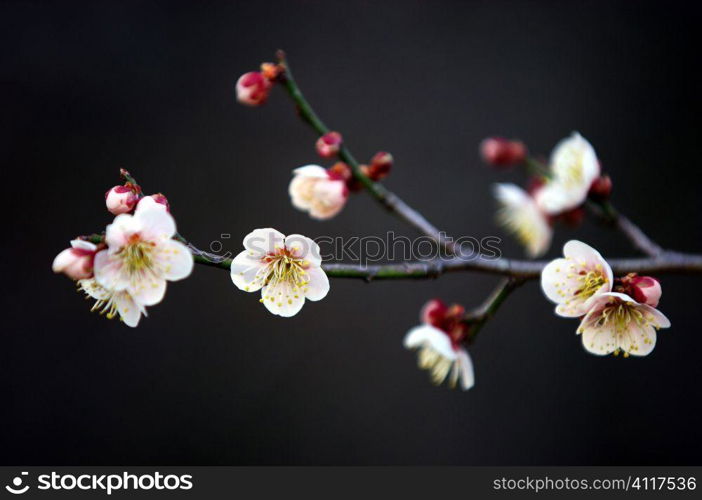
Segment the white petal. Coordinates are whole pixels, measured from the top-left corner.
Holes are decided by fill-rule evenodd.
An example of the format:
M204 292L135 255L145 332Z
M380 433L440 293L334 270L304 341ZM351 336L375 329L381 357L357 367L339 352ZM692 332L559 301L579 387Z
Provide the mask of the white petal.
M134 218L140 226L140 232L143 239L153 241L167 240L172 238L176 232L176 225L173 217L167 210L163 210L163 205L155 202L152 198L148 197L141 200L137 206L134 214Z
M465 391L473 387L475 381L474 376L474 370L472 361L465 349L459 349L457 354L456 365L458 366L461 384L461 388Z
M162 273L162 277L170 281L175 281L183 279L187 277L191 274L194 264L193 256L187 246L177 241L171 240L161 242L157 247L157 251L155 258Z
M95 255L94 264L94 272L95 278L100 285L112 291L121 291L126 289L130 283L129 275L124 268L120 259L112 255L109 250L102 250Z
M108 246L111 253L119 251L122 247L126 245L130 236L140 231L141 227L140 223L131 214L121 214L116 216L112 223L106 226L106 232L105 241Z
M618 347L632 355L639 356L646 356L654 349L656 342L656 331L654 327L649 325L639 325L631 321L626 333L619 338L619 343Z
M250 233L244 238L243 245L245 249L249 251L251 256L260 256L272 253L275 253L276 249L282 248L284 247L285 235L272 228L263 228L259 229L256 229Z
M307 261L307 266L312 268L320 266L322 261L320 247L314 240L299 234L292 234L285 237L285 246L295 257Z
M647 321L657 328L669 328L671 324L670 320L661 312L655 308L645 304L641 304L640 308L639 308L644 315Z
M511 184L495 184L494 193L501 206L497 214L498 222L517 237L524 247L530 257L536 257L544 254L549 248L553 232L548 220L538 207L532 197L518 186Z
M552 261L544 267L541 276L541 286L544 293L548 299L555 303L564 303L566 299L563 282L569 281L568 274L568 260L561 258Z
M80 250L84 250L89 252L93 252L97 249L96 245L88 241L79 239L75 239L70 242L72 247Z
M144 306L152 306L162 301L166 291L166 280L152 273L146 273L137 280L132 280L126 291L132 296L133 300Z
M579 262L581 261L589 263L598 260L602 260L602 258L598 251L592 247L578 240L570 240L564 244L563 251L563 255L567 258L569 257Z
M264 272L268 265L261 262L260 257L253 257L245 250L236 256L232 261L230 270L231 278L236 287L243 291L252 292L258 291L262 288L265 277Z
M271 313L284 317L290 317L296 315L301 309L305 301L305 296L294 291L292 285L287 282L282 282L273 287L269 286L263 287L262 292L262 296L263 302L266 307Z
M619 347L617 338L613 329L607 326L603 327L596 327L594 321L590 321L587 315L581 323L579 330L582 334L582 342L585 349L594 354L599 355L606 355L611 353Z
M325 272L321 268L318 267L314 268L307 269L308 280L309 282L305 288L305 297L312 301L317 301L323 299L327 294L329 292L330 286L328 278Z
M121 318L127 326L134 327L138 325L142 312L142 307L137 304L127 292L119 292L114 295L113 301Z
M429 325L421 325L411 329L406 335L403 342L405 347L409 349L415 349L427 345L447 359L455 360L457 355L452 346L449 336L441 330Z
M306 165L293 170L294 175L298 177L305 177L327 179L328 175L327 171L322 167L318 165Z

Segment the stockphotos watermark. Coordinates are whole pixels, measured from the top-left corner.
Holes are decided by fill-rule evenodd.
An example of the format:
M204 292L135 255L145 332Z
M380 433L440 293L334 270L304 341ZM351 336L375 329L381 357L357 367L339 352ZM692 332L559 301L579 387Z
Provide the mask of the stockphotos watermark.
M76 490L102 492L109 496L115 491L119 491L178 490L189 490L193 488L193 479L191 474L180 475L170 474L165 475L158 472L137 475L124 472L117 474L63 474L53 471L49 474L41 474L36 477L36 484L30 485L29 473L24 471L12 479L11 484L4 486L7 491L15 495L21 495L32 489L43 491L69 491Z
M413 238L396 234L392 231L386 233L384 237L378 236L349 237L319 236L313 239L317 246L310 244L308 239L300 235L289 235L283 238L272 230L263 236L255 232L248 235L244 242L244 248L253 254L264 255L276 249L296 248L300 255L309 255L323 261L333 261L350 263L365 266L372 263L385 262L429 261L454 257L427 235ZM442 232L440 236L449 246L453 246L462 260L470 261L479 259L488 260L495 260L500 258L502 254L500 247L502 240L499 236L487 236L479 238L471 236L451 237ZM239 251L224 250L231 245L232 234L223 232L219 238L212 241L209 246L209 251L217 255L208 255L214 260L221 260L235 256Z

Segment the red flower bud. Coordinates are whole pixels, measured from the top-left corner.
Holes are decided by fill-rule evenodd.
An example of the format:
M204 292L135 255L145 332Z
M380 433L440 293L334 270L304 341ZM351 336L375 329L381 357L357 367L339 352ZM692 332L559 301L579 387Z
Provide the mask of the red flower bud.
M480 145L480 153L484 162L490 165L500 167L509 167L520 163L524 161L527 152L526 147L521 141L512 141L498 137L491 137L483 140Z
M439 299L432 299L425 304L421 310L420 317L421 322L434 326L437 328L442 329L442 328L446 313L448 310L447 306Z
M599 200L605 200L609 199L613 187L611 178L607 175L603 175L595 179L592 184L589 191L589 195L593 198Z
M237 100L241 103L248 106L258 106L264 104L269 95L272 84L261 72L248 72L241 76L236 83Z
M329 175L345 181L348 182L352 177L352 172L350 168L346 163L342 162L337 162L331 167L327 169Z
M383 179L389 174L393 164L393 158L391 154L382 151L375 154L371 160L367 176L368 175L372 180L377 181Z
M316 149L319 155L325 158L331 158L337 154L343 141L341 134L337 132L330 132L320 136L316 143Z

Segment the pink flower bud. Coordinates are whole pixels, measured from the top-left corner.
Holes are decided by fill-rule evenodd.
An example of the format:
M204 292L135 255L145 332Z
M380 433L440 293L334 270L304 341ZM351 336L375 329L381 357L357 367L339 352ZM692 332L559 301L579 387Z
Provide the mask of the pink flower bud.
M607 175L598 177L594 180L590 188L589 193L590 196L598 200L609 200L613 187L611 178Z
M484 162L493 166L506 167L521 163L526 158L526 146L520 141L512 141L498 137L491 137L483 140L480 145L480 153Z
M393 158L390 153L381 151L375 154L371 160L368 176L375 181L381 180L389 174L393 164Z
M657 307L662 294L662 289L659 281L652 277L646 276L634 276L630 281L631 290L633 297L637 302L646 304L652 307Z
M259 106L265 103L269 95L272 84L261 72L248 72L241 76L236 83L237 100L241 103L248 106Z
M73 280L87 279L93 277L93 268L94 256L98 249L96 245L87 241L78 239L71 241L71 248L66 249L59 253L55 258L52 265L52 270L56 273L63 273Z
M164 195L160 193L156 193L148 196L145 196L140 202L147 198L151 200L160 205L164 206L167 211L170 212L170 207L169 203L167 199Z
M320 136L316 143L316 149L319 155L325 158L329 158L334 156L338 153L343 140L341 134L337 132L330 132Z
M420 315L420 319L422 323L428 324L441 329L448 309L446 305L440 299L432 299L425 304L422 309Z
M134 191L128 186L121 185L119 186L115 186L105 193L106 206L109 212L115 215L131 212L137 204L138 198Z

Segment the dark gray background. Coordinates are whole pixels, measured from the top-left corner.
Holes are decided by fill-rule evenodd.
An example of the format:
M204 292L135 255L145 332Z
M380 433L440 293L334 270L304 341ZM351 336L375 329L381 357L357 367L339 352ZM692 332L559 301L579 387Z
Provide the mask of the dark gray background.
M383 235L388 229L413 236L412 230L379 209L365 193L354 197L338 218L321 224L290 208L287 186L292 168L316 161L313 134L301 124L279 88L264 108L250 110L233 102L236 77L286 48L301 85L325 121L342 132L357 156L367 158L380 148L393 152L397 164L386 184L449 233L474 236L505 235L493 223L492 181L523 181L521 174L492 172L476 158L479 140L490 133L523 138L535 152L548 153L556 141L577 129L591 140L615 184L615 203L665 246L699 252L702 226L699 198L699 12L687 2L320 2L2 2L0 8L3 199L5 203L3 316L0 352L0 463L9 464L701 464L699 278L664 276L662 308L674 326L660 333L657 349L646 359L597 358L582 351L575 322L556 318L534 282L516 292L471 348L478 383L468 394L432 386L400 343L424 301L435 296L469 305L480 303L496 278L469 274L445 276L438 281L379 283L333 280L330 295L289 320L270 316L254 295L236 291L225 272L198 266L190 279L169 286L166 298L135 331L88 312L89 306L65 277L51 275L50 261L75 235L100 230L111 220L103 205L103 192L117 182L118 167L128 167L148 191L163 191L169 198L181 232L203 247L223 233L235 235L227 249L239 251L239 240L253 228L267 226L311 236ZM588 223L578 231L559 228L550 256L575 235L614 257L634 253L622 236ZM521 249L508 237L501 246L506 255L521 256Z

